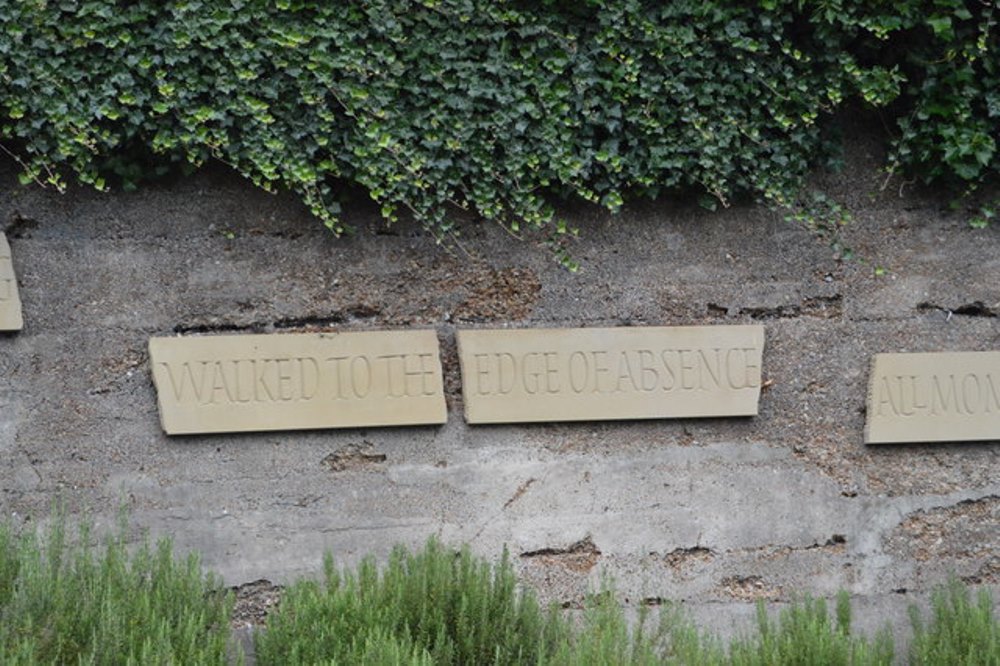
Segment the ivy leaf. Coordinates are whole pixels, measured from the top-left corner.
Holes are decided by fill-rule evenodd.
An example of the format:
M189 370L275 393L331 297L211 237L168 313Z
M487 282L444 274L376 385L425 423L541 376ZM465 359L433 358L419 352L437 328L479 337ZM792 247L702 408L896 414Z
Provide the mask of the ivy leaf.
M954 33L952 25L952 20L950 16L935 16L927 19L927 23L932 29L936 37L950 39L954 37Z

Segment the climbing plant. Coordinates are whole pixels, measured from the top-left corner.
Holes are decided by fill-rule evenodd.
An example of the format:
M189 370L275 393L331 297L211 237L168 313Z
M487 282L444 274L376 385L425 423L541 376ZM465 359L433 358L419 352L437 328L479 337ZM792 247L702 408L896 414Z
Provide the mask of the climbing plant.
M381 0L330 2L299 0L10 0L0 4L0 148L22 167L22 181L63 187L72 177L101 189L132 186L173 167L220 159L263 188L293 190L332 231L343 233L337 190L350 181L366 188L389 222L405 211L439 239L453 231L453 205L516 231L535 228L557 243L568 230L549 204L553 195L577 196L616 211L629 197L650 197L675 188L699 193L705 207L725 206L736 197L749 197L780 205L794 205L807 170L837 155L829 120L840 110L865 106L880 109L888 126L889 170L969 191L997 174L1000 121L1000 50L997 3L978 0L771 0L745 1Z

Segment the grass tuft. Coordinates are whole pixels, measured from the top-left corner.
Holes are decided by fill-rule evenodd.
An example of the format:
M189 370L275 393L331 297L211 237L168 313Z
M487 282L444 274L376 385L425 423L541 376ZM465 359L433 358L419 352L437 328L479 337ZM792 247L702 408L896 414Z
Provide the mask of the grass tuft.
M507 552L496 565L472 555L467 546L456 552L432 538L418 553L395 547L385 568L368 557L354 570L339 570L327 554L322 581L302 580L288 588L264 631L254 635L257 664L327 664L425 666L473 664L557 666L756 665L836 666L885 665L893 663L895 646L887 629L871 639L851 633L851 599L841 592L832 610L824 599L803 598L773 616L760 601L754 631L727 644L697 628L678 606L663 606L656 622L647 606L630 622L609 586L588 598L581 614L571 618L555 606L543 611L533 592L520 586ZM131 556L126 547L124 520L119 534L98 546L85 525L74 540L68 540L64 521L56 514L46 532L15 534L9 526L0 524L0 664L226 664L232 598L212 575L204 575L197 557L175 558L170 542L142 543ZM914 638L906 657L915 666L1000 665L1000 628L988 589L973 593L955 578L933 592L930 620L911 607Z
M988 589L982 587L974 598L969 589L955 577L949 583L938 588L932 595L931 623L925 623L922 614L915 606L911 606L910 614L914 635L910 650L910 663L916 666L945 664L970 666L975 665L1000 666L1000 621L994 616L992 595Z
M203 576L198 558L175 559L170 541L160 541L154 548L144 541L131 557L127 552L124 531L100 547L92 541L90 531L85 525L72 543L67 537L64 520L56 515L42 536L32 531L16 536L9 525L0 525L0 664L110 664L225 663L231 601L214 578Z
M770 618L762 601L757 604L757 632L750 637L736 640L730 645L728 663L741 666L780 664L794 664L824 666L871 664L876 665L888 665L893 663L894 645L890 632L883 630L872 640L851 633L851 614L850 599L845 591L838 594L832 620L825 600L806 597L781 611L776 620Z
M516 577L506 553L495 567L471 555L467 547L456 553L432 539L415 555L398 546L381 574L372 559L365 559L355 571L340 571L327 556L324 581L301 581L287 590L278 610L269 619L267 631L256 635L256 653L258 664L367 663L375 654L393 664L533 664L553 666L600 665L729 664L741 666L784 664L847 665L893 663L893 642L887 631L872 641L852 634L850 600L846 594L839 595L832 619L825 600L806 599L791 605L772 621L760 603L756 632L725 647L719 640L698 630L677 607L667 606L654 623L647 608L631 623L609 588L590 596L577 622L553 608L544 613L531 590L518 591Z
M537 662L542 644L554 638L545 636L546 618L533 595L519 592L513 568L506 553L496 567L472 556L467 548L455 553L431 538L422 552L412 553L401 547L395 548L381 573L371 557L363 561L355 572L339 572L329 554L324 561L324 581L300 581L285 591L280 608L269 618L268 629L257 637L256 654L259 664L359 663L375 654L398 653L405 663L464 664L508 664Z

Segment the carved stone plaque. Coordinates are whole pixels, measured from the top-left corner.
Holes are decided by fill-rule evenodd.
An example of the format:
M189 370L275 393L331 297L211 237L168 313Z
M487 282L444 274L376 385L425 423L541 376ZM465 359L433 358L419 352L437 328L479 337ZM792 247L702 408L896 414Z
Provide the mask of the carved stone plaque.
M764 329L760 326L712 326L704 327L665 327L493 330L459 331L457 335L462 376L466 420L470 423L493 423L735 416L755 416L760 392Z
M4 234L0 231L0 331L20 331L23 327L23 320L16 279L13 267L9 245Z
M436 424L444 423L447 417L437 336L434 331L370 332L150 338L149 347L153 379L157 389L162 425L168 434Z
M908 353L875 355L872 362L867 404L866 443L929 442L978 440L1000 440L1000 352L955 352L951 353Z

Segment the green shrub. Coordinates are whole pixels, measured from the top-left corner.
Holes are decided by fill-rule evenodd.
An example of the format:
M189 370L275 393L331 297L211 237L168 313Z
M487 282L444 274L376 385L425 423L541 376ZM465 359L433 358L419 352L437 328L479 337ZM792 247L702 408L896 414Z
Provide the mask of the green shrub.
M911 663L916 666L933 665L995 666L1000 665L1000 620L994 616L992 596L987 588L981 588L974 601L968 588L956 578L946 585L936 589L932 595L932 616L929 624L925 623L920 611L915 607L911 607L910 612L914 633L910 653Z
M824 666L869 664L888 665L892 663L894 651L892 638L886 629L872 641L850 634L851 613L850 600L844 591L838 595L835 612L837 622L832 624L825 600L807 598L782 611L777 620L769 619L763 601L757 604L757 632L749 638L734 641L730 646L730 663L739 666L789 664Z
M16 537L8 525L0 525L0 664L169 664L225 664L230 600L214 579L203 576L196 556L175 560L169 541L160 541L154 550L144 543L133 556L128 555L123 537L110 539L102 549L91 543L88 529L82 529L79 542L69 543L62 520L56 518L41 540L33 531Z
M574 666L580 664L651 666L662 664L695 664L706 666L724 663L725 651L716 639L698 630L686 615L676 607L668 606L661 609L659 622L654 622L649 608L643 606L634 622L628 622L622 608L609 587L604 592L591 595L586 601L582 619L578 624L562 624L558 632L559 638L548 646L548 655L541 663L562 666Z
M435 664L522 663L535 661L544 640L545 618L532 594L517 592L515 576L506 555L495 568L471 555L466 548L457 554L431 539L423 551L413 554L400 547L395 548L386 567L380 572L371 558L363 561L355 573L337 571L329 555L325 559L323 582L301 581L286 590L279 609L269 617L268 630L257 637L256 652L259 664L357 663L373 652L392 650L417 663L429 657Z
M456 553L432 539L416 554L397 546L381 573L371 559L364 560L355 572L337 570L327 555L323 582L301 581L286 590L278 610L268 618L267 630L256 635L256 659L259 664L372 663L429 664L546 664L551 666L657 664L667 659L692 661L722 654L720 649L677 613L665 613L663 622L649 631L652 622L645 612L631 628L620 605L610 591L594 594L587 601L578 623L554 606L544 613L531 590L518 590L516 576L506 555L494 566L471 555L466 547Z
M892 636L884 632L872 641L850 634L850 604L846 593L837 599L836 624L832 624L824 601L807 599L784 610L776 621L769 619L761 603L756 632L725 647L719 640L698 630L679 608L667 606L656 623L645 607L631 623L609 587L589 597L579 618L568 617L554 607L543 614L530 590L516 591L516 577L506 556L494 567L470 555L467 548L457 552L445 548L432 538L423 550L414 554L397 547L381 574L371 559L364 560L356 572L338 571L327 556L324 582L302 581L287 589L278 610L269 617L267 630L256 636L256 659L261 664L367 663L378 655L391 664L543 664L551 666L692 664L775 665L785 664L846 665L891 664L893 656Z
M520 588L507 555L493 566L464 549L455 552L432 539L416 554L398 546L381 571L369 557L354 571L339 571L326 556L323 581L299 581L286 590L265 631L255 634L256 659L259 664L338 664L424 666L443 664L633 665L681 664L749 666L758 665L879 665L893 663L893 642L886 630L871 640L851 634L851 604L846 592L838 595L832 621L825 600L808 598L790 605L772 619L760 601L755 631L726 645L700 630L675 606L665 606L657 623L645 607L631 623L609 587L589 597L579 617L568 616L555 607L542 611L532 591ZM154 550L144 543L129 557L122 535L97 549L85 527L76 541L68 541L62 520L57 518L41 538L31 531L17 537L8 526L0 526L0 664L100 663L105 664L225 664L231 598L212 577L203 575L196 557L175 560L169 542L161 541ZM1000 664L1000 630L988 590L981 589L974 601L964 584L956 580L934 592L932 619L926 624L917 608L910 609L915 633L908 657L913 665Z
M439 238L454 230L448 207L454 205L517 230L540 229L558 244L568 230L549 206L548 193L575 195L617 210L627 196L652 196L679 188L697 191L710 208L742 195L792 206L809 167L838 155L826 121L849 104L878 108L894 130L891 169L971 189L997 173L1000 162L995 141L1000 121L1000 44L996 6L975 0L905 0L901 2L766 0L737 2L659 1L383 0L333 3L302 0L161 1L28 0L0 3L0 146L22 163L24 180L62 185L65 171L103 190L110 177L130 186L172 164L222 160L267 190L283 186L297 193L331 229L340 232L338 182L349 181L365 186L389 221L408 211Z

